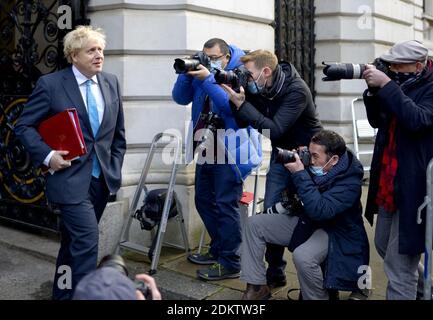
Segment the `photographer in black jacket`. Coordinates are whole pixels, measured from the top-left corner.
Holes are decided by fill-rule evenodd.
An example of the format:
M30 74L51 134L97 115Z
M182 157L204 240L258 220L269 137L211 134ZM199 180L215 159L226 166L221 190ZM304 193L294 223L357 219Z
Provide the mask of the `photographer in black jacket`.
M266 177L266 184L264 206L265 210L271 207L276 203L281 201L281 193L290 184L290 174L282 164L276 163L275 159L277 152L277 147L290 150L295 149L300 146L308 146L313 135L322 129L310 91L308 87L292 64L284 62L279 63L275 54L265 50L256 50L242 57L241 60L251 74L251 78L246 89L241 87L239 94L226 85L222 85L229 95L231 101L235 107L234 113L239 125L245 126L250 125L266 135L266 128L268 130L272 144L272 151L270 167ZM284 270L286 263L283 259L284 247L271 244L267 244L266 260L269 265L267 272L267 280L270 287L282 286L286 283Z

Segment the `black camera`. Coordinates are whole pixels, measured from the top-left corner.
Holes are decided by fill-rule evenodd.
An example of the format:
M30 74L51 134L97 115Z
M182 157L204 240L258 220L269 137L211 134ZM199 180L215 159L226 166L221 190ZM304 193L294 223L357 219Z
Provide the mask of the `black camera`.
M211 112L208 113L199 115L204 122L204 126L208 129L215 133L217 132L217 129L224 129L225 127L224 120L219 116L215 113Z
M208 69L211 69L211 62L209 57L203 51L199 51L194 55L189 58L176 58L173 66L177 74L187 73L186 72L198 70L198 65L202 64L204 66Z
M302 202L296 194L290 194L286 188L281 194L281 201L266 209L262 214L284 214L292 216L297 216L303 211L303 206Z
M309 166L311 158L310 155L309 151L307 147L299 147L295 152L278 148L277 147L278 152L276 156L276 162L279 163L284 164L294 162L296 161L295 154L297 153L299 156L301 161L305 167Z
M126 276L128 276L128 271L125 263L122 257L118 255L108 255L103 258L102 259L98 266L98 268L102 268L107 267L113 268L117 270ZM152 300L152 293L150 289L147 285L147 284L141 281L134 281L135 286L136 290L138 290L142 293L146 300Z
M216 69L214 76L216 83L221 84L229 84L234 91L239 92L241 85L245 89L251 76L251 74L243 65L233 70L227 71Z
M216 137L218 128L219 129L224 129L225 127L225 123L223 119L215 113L211 112L207 113L204 113L200 115L201 120L203 121L204 127L206 129L207 129L212 132L214 138L215 137ZM210 137L207 132L201 137L201 140L194 144L194 151L198 145L202 151L208 147L210 146L208 144L205 148L205 142L207 142Z
M366 69L366 64L339 63L329 63L321 62L324 66L323 73L327 76L321 79L324 81L334 81L344 79L362 79L363 74ZM388 75L389 73L389 63L386 62L379 58L376 58L372 64L379 70L383 72Z

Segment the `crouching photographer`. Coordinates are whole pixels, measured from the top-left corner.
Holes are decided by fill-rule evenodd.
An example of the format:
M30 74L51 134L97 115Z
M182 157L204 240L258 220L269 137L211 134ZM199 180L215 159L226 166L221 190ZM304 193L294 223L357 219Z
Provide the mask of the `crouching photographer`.
M241 60L251 76L246 86L242 86L238 93L230 87L223 85L235 107L234 113L239 125L250 125L261 132L269 132L272 145L271 159L266 179L264 206L265 211L281 201L281 192L290 185L290 174L281 163L276 162L276 157L278 152L277 148L291 150L300 146L308 145L313 135L322 129L310 90L293 65L284 61L279 62L275 54L265 50L256 50L242 57ZM285 273L286 263L283 258L284 247L269 244L266 254L266 260L269 266L267 272L268 284L275 288L286 284Z
M324 130L313 136L309 145L310 163L306 167L299 157L299 151L293 153L295 160L283 165L292 175L293 190L302 205L288 214L261 214L250 217L247 221L243 236L242 256L241 264L242 270L241 279L247 283L242 299L250 300L270 299L271 291L267 284L265 264L263 259L267 243L286 246L292 251L303 300L324 300L329 299L328 289L347 291L361 291L358 287L358 267L369 264L369 245L363 222L360 198L363 174L363 167L354 155L347 149L343 138L335 132Z
M122 257L118 255L108 255L102 259L97 269L83 277L78 284L75 290L73 300L162 300L161 295L157 287L154 279L150 276L146 274L137 274L135 278L135 282L128 278L128 271L125 263Z

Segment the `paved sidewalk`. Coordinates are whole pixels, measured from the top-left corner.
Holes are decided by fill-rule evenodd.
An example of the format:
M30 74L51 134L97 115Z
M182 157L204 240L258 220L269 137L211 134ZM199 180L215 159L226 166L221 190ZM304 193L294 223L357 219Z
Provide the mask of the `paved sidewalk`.
M59 246L59 240L57 236L49 233L36 232L30 229L0 223L0 300L7 299L50 299L51 295L52 280L55 269L55 261ZM245 286L240 280L234 279L211 282L206 282L196 279L196 271L200 266L192 264L187 261L185 252L177 249L163 247L158 271L154 276L162 293L164 299L189 299L198 300L207 299L211 300L218 299L236 300L240 298ZM373 245L373 228L366 224L367 231L369 236L371 249L371 263L373 282L373 294L371 299L384 300L386 283L381 261L376 252ZM286 249L286 257L288 264L286 271L288 283L286 287L275 290L272 299L287 299L287 292L289 288L299 288L294 266L291 260L290 254ZM131 275L148 271L150 266L148 258L141 255L125 252L124 257ZM340 299L345 299L349 293L340 293Z

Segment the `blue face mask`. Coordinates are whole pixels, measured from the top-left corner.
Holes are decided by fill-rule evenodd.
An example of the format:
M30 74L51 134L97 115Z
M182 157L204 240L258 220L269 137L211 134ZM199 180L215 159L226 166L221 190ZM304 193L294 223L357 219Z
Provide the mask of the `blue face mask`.
M259 85L257 82L260 78L263 72L263 69L260 74L257 79L258 80L253 80L248 82L247 88L250 93L256 95L254 94L258 94L262 92L264 88L264 85Z
M211 69L214 69L212 70L217 69L221 70L223 69L222 66L222 61L220 60L216 60L218 61L211 61Z
M322 176L326 175L328 173L323 171L323 167L314 166L310 166L309 169L312 174L319 177Z
M257 85L255 81L249 81L247 87L248 91L252 94L255 95L259 93L259 90Z
M328 161L325 165L320 167L321 166L309 166L309 169L312 174L319 177L327 174L328 173L323 171L324 167L326 167L331 160L332 158L328 160Z

